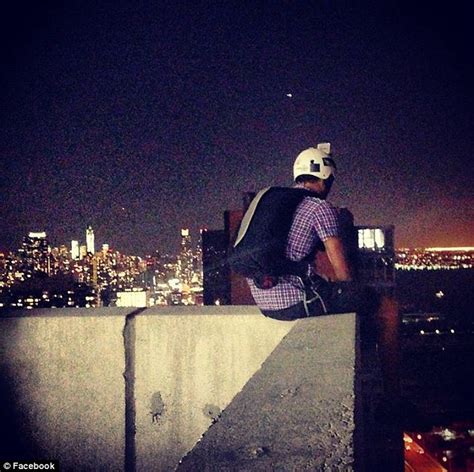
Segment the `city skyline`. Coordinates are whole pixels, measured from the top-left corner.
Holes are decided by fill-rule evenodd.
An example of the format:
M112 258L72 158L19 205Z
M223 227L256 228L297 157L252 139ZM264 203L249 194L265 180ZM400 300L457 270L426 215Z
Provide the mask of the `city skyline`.
M447 10L438 5L372 4L322 3L255 5L252 10L234 5L168 6L161 2L144 2L136 9L125 2L63 6L58 2L31 6L28 19L19 6L10 5L3 18L1 51L4 67L0 78L3 92L0 137L0 220L0 247L12 250L28 231L46 231L56 242L74 240L87 224L93 225L97 241L108 242L123 252L152 253L157 247L168 253L178 250L180 228L188 228L196 235L200 226L222 229L224 210L241 208L242 194L271 185L291 185L292 164L298 152L321 141L331 141L339 170L330 200L336 205L350 208L357 224L395 225L397 247L473 246L474 223L472 185L472 67L469 50L466 4L460 1Z
M85 231L85 235L83 239L79 238L67 241L53 242L54 238L45 231L37 232L30 231L27 235L24 235L22 239L32 234L43 234L48 240L51 248L57 248L66 247L71 254L72 259L79 258L79 250L82 248L88 253L87 248L87 228L93 229L89 224ZM199 247L201 243L200 238L203 231L208 231L208 228L201 228L198 235L191 234L189 228L181 228L176 236L176 245L177 249L173 251L163 251L159 248L156 248L150 252L144 253L140 253L136 251L126 252L131 256L146 257L158 253L168 256L178 256L181 249L183 231L187 232L193 247ZM474 246L424 247L407 247L395 246L395 250L399 253L410 251L423 251L435 253L440 252L474 252ZM109 241L101 241L98 245L94 253L98 253L103 252L105 247L109 251L125 253ZM0 254L5 253L16 253L21 245L21 240L17 242L17 247L10 249L0 247Z
M192 250L200 250L202 243L203 232L215 233L224 231L224 229L212 230L205 228L200 228L198 235L192 234L189 228L180 228L179 233L175 235L178 245L175 251L166 252L156 248L148 253L139 253L135 251L125 253L108 241L102 241L97 244L97 248L92 252L87 249L87 238L91 231L94 239L96 233L90 224L84 230L84 239L79 238L68 241L53 242L54 238L45 231L31 231L22 237L22 241L32 237L45 239L48 243L48 247L52 250L66 249L73 259L81 259L87 256L107 252L117 252L129 256L142 258L159 256L170 257L182 257L183 242L187 241L186 245ZM398 256L399 268L406 266L400 259L410 254L415 255L425 253L436 258L444 254L449 258L453 255L465 253L464 259L470 261L472 253L474 253L474 246L407 247L393 247ZM355 226L358 236L358 242L359 248L378 249L377 235L375 234L367 238L364 232L371 231L380 232L383 226ZM19 241L16 247L11 250L0 248L0 254L6 255L18 253L23 242ZM424 267L419 260L420 270ZM472 265L469 261L469 269ZM366 241L370 241L369 246Z
M54 236L45 231L30 231L19 240L12 249L0 247L0 254L5 253L16 253L21 245L22 240L28 237L41 237L46 239L50 248L55 248L57 249L66 247L68 251L73 259L79 258L80 249L83 251L83 255L88 254L93 254L104 252L104 250L125 253L108 241L100 241L96 243L97 240L94 228L89 224L83 231L82 237L73 236L76 238L68 241L57 241ZM146 257L159 253L165 255L177 255L182 249L183 231L193 247L200 247L201 232L207 231L207 228L200 228L198 235L191 234L189 228L181 228L176 236L177 244L177 250L169 252L162 251L158 247L147 253L139 253L133 250L127 254L140 257Z
M94 231L90 224L86 229L86 244L79 245L77 240L71 241L71 250L65 245L52 247L45 232L31 232L24 238L18 250L11 253L0 253L0 308L70 307L179 305L252 304L253 300L241 280L225 268L226 253L232 224L227 224L225 230L203 231L200 239L194 246L188 228L181 229L180 252L174 255L156 253L141 257L135 254L124 254L116 251L107 244L103 244L101 250L94 251ZM393 249L393 227L357 227L357 273L360 281L382 290L395 291L395 271L400 275L404 272L419 271L426 273L439 271L448 272L458 271L467 275L474 266L474 247L457 248ZM452 302L453 294L451 289L442 290L438 285L438 290L430 295L441 301L446 297ZM320 259L317 265L324 275L324 262Z

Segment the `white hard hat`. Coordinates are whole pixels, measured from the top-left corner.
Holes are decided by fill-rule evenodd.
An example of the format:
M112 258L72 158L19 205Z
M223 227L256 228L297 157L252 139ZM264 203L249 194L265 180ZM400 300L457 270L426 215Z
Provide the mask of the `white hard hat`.
M334 176L336 167L334 162L330 155L330 143L319 143L316 148L309 148L301 152L297 157L294 163L293 174L294 172L294 179L301 175L310 175L324 180L328 179L331 175Z

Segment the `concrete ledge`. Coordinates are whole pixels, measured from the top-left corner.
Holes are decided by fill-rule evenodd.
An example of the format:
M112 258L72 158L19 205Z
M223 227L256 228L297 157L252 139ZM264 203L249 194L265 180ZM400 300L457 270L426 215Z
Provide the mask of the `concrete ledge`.
M241 316L240 307L225 307L234 314L207 314L207 307L190 314L180 314L157 317L155 311L150 309L140 314L135 320L136 346L135 358L136 362L135 399L136 415L136 460L137 470L172 470L183 456L191 449L213 422L261 365L291 328L293 324L267 319L256 310L241 310L246 314ZM195 316L196 312L201 311L201 315Z
M355 421L354 417L355 345L355 316L350 314L300 320L233 401L190 454L185 457L178 471L218 471L251 470L268 471L311 470L350 470L353 466Z
M0 368L2 408L0 426L3 438L1 446L2 457L59 459L63 470L77 470L78 463L84 469L100 468L118 470L124 469L124 414L125 402L123 373L124 367L123 317L33 316L0 319L0 339L1 359Z
M1 445L0 457L59 459L62 470L173 470L184 456L192 450L181 467L198 464L197 470L216 470L235 466L260 467L309 464L351 465L353 459L354 407L355 315L341 315L289 322L280 322L263 317L255 307L228 306L224 307L165 307L137 311L113 308L96 309L31 310L0 318L1 384L3 408L0 431L9 438ZM198 442L213 423L208 435Z

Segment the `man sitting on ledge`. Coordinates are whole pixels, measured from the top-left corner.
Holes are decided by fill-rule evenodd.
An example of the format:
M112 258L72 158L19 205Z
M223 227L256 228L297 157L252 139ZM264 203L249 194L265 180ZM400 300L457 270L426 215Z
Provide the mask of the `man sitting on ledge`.
M416 417L407 402L400 400L398 306L395 300L388 296L379 296L376 292L357 282L351 262L356 256L357 242L351 214L346 210L334 208L326 199L334 182L336 166L331 156L329 143L323 143L314 148L306 149L298 155L294 163L294 184L291 188L269 187L259 192L248 207L241 224L230 259L232 269L246 277L253 297L260 310L265 316L283 321L328 314L357 312L363 315L364 329L370 344L377 345L383 371L384 399L381 416L389 416L391 422L402 420L400 413L410 411L411 416ZM316 261L323 250L326 254L329 268L323 277Z
M331 313L344 313L356 311L359 307L361 298L354 282L342 238L339 211L326 200L335 178L335 164L331 156L329 143L323 143L314 148L309 148L300 153L294 162L294 185L290 188L271 187L258 193L244 216L234 248L231 264L234 270L246 276L255 302L265 316L281 320L292 320L305 317ZM316 273L315 261L317 253L321 250L325 251L333 269L333 279L330 283Z

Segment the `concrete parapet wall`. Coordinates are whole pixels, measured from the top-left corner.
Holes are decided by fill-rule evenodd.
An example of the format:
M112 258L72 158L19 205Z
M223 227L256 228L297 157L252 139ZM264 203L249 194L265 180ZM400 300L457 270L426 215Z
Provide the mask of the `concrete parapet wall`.
M99 310L96 316L90 316L87 310L37 310L28 316L0 319L2 414L1 428L6 441L2 441L3 456L9 459L17 457L59 459L63 469L70 470L102 468L112 470L122 470L124 463L124 416L125 398L123 384L124 356L123 327L124 317L129 310L116 309L112 313L116 316L100 316L111 312Z
M247 309L247 314L240 314L242 307L226 307L228 310L214 310L215 314L206 314L207 307L193 314L181 313L158 317L159 310L148 310L135 318L136 344L135 358L136 366L135 396L136 416L136 460L137 470L173 470L179 461L196 443L213 422L252 376L291 328L292 324L266 319L254 308Z
M186 455L178 471L233 471L237 470L268 471L343 471L352 470L354 466L355 404L355 315L348 314L300 320L267 359L260 370L254 375L190 454Z
M308 422L301 415L325 415L317 434L311 435L312 448L324 454L323 439L331 433L332 446L339 443L343 464L351 464L353 459L352 435L354 431L355 315L346 315L291 322L282 322L264 318L255 307L229 306L225 307L176 307L149 309L139 312L123 308L93 309L37 310L0 318L0 329L2 408L1 429L10 439L2 445L1 456L10 459L18 457L58 459L62 470L174 470L184 455L199 457L193 449L212 424L208 434L224 448L232 447L218 429L231 431L224 425L238 419L233 412L243 401L249 411L253 403L253 422L246 422L247 428L268 428L274 394L279 388L295 402L278 411L280 426L270 437L285 435L285 429L292 439L299 435L301 440L308 432ZM287 443L286 456L291 457L292 441ZM325 437L323 424L332 421ZM238 448L247 440L242 436Z

